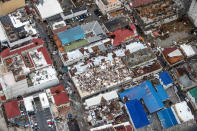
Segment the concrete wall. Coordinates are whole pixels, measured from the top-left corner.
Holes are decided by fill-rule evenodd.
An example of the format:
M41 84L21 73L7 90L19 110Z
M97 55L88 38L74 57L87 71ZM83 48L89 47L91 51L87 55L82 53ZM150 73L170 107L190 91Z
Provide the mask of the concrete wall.
M193 0L190 6L188 13L189 17L192 21L195 26L197 27L197 1L195 0Z
M116 3L105 5L103 4L102 0L96 0L96 3L99 8L103 14L104 15L108 14L107 13L117 9L121 8L121 2L118 0L117 1Z
M3 90L6 97L8 99L14 98L20 95L26 95L40 90L44 90L45 89L59 84L59 82L58 78L47 82L34 86L28 87L27 82L27 80L26 79L18 82L13 86L8 86L5 88Z
M62 16L62 17L64 20L73 18L74 17L87 13L87 10L83 10L81 11L73 13L71 10L72 14L66 15L67 16L63 15Z

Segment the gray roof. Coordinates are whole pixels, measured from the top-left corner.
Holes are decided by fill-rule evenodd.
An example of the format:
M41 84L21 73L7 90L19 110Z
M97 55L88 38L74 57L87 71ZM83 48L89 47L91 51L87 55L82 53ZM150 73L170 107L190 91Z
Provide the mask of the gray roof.
M74 13L85 10L87 10L87 6L80 6L82 7L73 8L72 11Z
M186 74L182 76L179 78L180 83L183 85L184 88L186 88L194 85L197 84L190 79L189 78Z
M47 17L47 21L53 22L57 21L55 22L60 21L64 20L63 19L60 14L59 14L52 16L48 18Z
M106 37L106 33L104 32L102 28L98 22L99 21L93 21L86 24L80 26L82 27L82 28L85 33L85 34L92 33L94 33L92 34L94 35L87 38L86 36L86 38L88 41L90 43L100 40Z
M152 50L145 48L146 49L142 49L131 54L124 56L122 57L124 58L122 58L124 62L129 68L134 68L132 67L137 66L139 65L155 59L156 57L152 51Z
M130 22L128 18L124 17L119 17L111 21L109 21L105 23L104 24L107 29L109 32L113 32L118 29L122 28L128 25L129 25Z
M66 11L62 13L66 16L72 14L72 12L70 11Z

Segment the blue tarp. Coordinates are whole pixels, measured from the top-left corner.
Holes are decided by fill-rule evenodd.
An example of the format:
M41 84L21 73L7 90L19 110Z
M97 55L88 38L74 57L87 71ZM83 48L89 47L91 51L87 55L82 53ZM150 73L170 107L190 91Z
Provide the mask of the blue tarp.
M168 73L168 72L165 71L165 72L160 73L159 76L160 80L162 81L165 86L166 86L173 83L173 81L171 77Z
M129 89L125 91L120 93L119 95L123 102L125 98L125 97L129 100L130 100L139 99L137 100L143 99L144 102L150 113L152 113L159 110L164 107L164 105L161 98L159 97L159 93L157 92L156 91L152 85L150 81L146 81L144 82L139 85Z
M59 38L63 45L64 44L65 45L78 40L85 38L85 36L84 32L81 27L82 26L76 26L76 27L69 29L63 32L61 32L57 34Z
M162 85L158 84L157 86L156 84L157 92L161 100L164 101L168 99L169 99L168 95Z
M166 108L168 109L164 109L158 112L157 113L158 116L160 120L161 124L163 128L167 128L177 125L178 123L174 115L174 113L173 113L171 108Z
M135 128L140 128L146 126L150 124L149 122L146 114L140 101L136 99L134 100L128 101L126 102L126 106L128 110L129 115L132 120L133 124L134 124Z

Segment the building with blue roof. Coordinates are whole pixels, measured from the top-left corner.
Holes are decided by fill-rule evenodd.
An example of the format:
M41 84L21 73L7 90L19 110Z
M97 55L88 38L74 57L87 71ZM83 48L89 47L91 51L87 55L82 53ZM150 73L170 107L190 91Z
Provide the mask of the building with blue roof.
M169 99L169 97L167 93L161 84L160 84L156 85L156 87L157 93L162 101L167 101L165 100Z
M63 45L66 45L72 42L83 39L85 38L85 34L82 28L80 27L82 26L76 26L76 27L69 29L63 32L58 33L57 35Z
M157 113L158 116L160 121L163 128L167 128L177 125L178 123L174 114L171 108L168 108L164 109L158 112Z
M129 89L125 91L120 93L119 95L123 102L125 99L130 100L135 100L133 99L141 100L141 99L143 100L145 105L150 113L152 113L161 109L164 107L163 101L164 101L168 99L168 95L167 94L161 85L159 85L154 88L151 82L152 81L145 81L139 85ZM157 92L156 90L157 88Z
M171 77L167 71L165 71L159 74L159 79L160 79L164 86L168 86L172 84L173 82L173 81Z
M150 124L147 117L146 112L145 112L143 107L140 101L136 99L134 100L128 101L124 104L126 104L127 111L130 117L131 121L135 127L136 128L140 128L146 126Z

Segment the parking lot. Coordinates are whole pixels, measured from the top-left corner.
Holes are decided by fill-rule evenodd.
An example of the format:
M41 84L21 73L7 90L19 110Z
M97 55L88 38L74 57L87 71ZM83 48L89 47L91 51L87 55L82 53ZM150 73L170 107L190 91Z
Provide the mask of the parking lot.
M88 12L79 16L75 17L71 19L65 20L66 23L72 27L85 23L92 21L96 21L95 20L101 23L105 22L106 20L102 15L99 10L99 13L98 10L98 6L97 8L96 4L92 4L90 9L88 5Z
M51 108L45 108L43 109L39 100L34 99L34 105L33 103L35 111L30 113L29 112L29 117L31 122L31 126L34 131L56 131L56 127L54 122L53 119L50 109Z
M36 113L35 114L38 125L40 131L55 131L56 129L54 123L53 126L50 126L50 123L52 123L52 117L50 111L50 109L48 108L42 111L40 111Z

